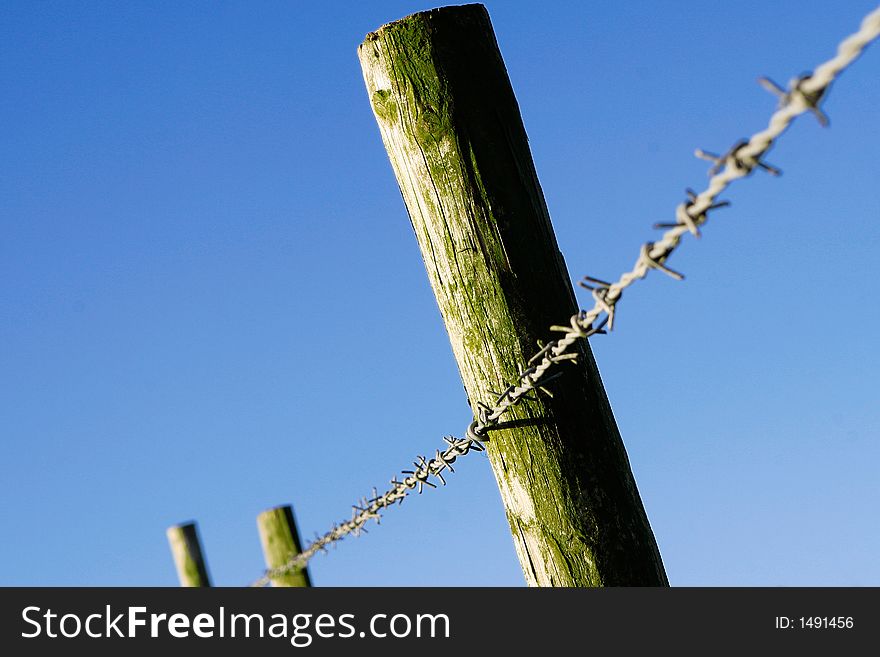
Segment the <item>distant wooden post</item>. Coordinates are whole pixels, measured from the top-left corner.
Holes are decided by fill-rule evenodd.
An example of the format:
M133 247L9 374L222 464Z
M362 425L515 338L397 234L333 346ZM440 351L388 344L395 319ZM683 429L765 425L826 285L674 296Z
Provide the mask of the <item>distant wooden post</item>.
M577 310L574 294L556 242L518 108L487 12L480 4L430 10L387 25L368 35L358 51L371 104L410 217L471 404L493 401L491 390L503 390L536 350L536 341L550 339L549 326L564 323ZM589 346L584 344L578 366L567 366L565 375L553 385L555 395L517 405L505 419L527 421L529 426L492 431L488 451L523 570L530 586L667 585L667 577Z
M211 585L195 521L169 527L166 532L178 575L181 587L207 587Z
M282 566L292 557L301 552L301 546L291 506L286 505L270 509L259 514L257 521L262 547L267 568L270 569ZM298 571L270 579L273 587L310 587L311 583L307 568Z

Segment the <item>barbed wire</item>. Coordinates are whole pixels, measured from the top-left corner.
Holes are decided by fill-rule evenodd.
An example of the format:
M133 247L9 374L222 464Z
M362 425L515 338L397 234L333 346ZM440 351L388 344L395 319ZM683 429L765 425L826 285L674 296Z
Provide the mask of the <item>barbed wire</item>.
M674 223L655 223L655 228L667 228L659 240L645 243L632 269L612 283L586 276L578 284L591 291L594 301L592 309L579 311L570 317L568 325L550 327L552 331L564 333L563 337L545 344L528 362L516 381L499 394L492 405L477 402L474 422L469 425L464 438L444 437L447 447L436 452L433 458L418 455L411 470L404 470L390 481L391 487L380 495L374 487L372 497L362 499L352 507L352 518L334 526L326 533L317 537L300 553L281 566L266 570L263 576L250 585L256 587L266 586L274 578L304 567L313 556L349 535L357 536L367 531L364 525L371 520L380 521L382 510L401 502L412 490L437 487L432 478L445 485L444 471L454 472L453 465L457 459L473 451L484 451L489 432L502 428L501 419L508 410L562 374L551 370L562 362L576 360L577 354L568 351L580 341L613 328L616 307L625 289L655 269L681 281L684 276L665 265L687 232L699 238L700 227L708 221L710 211L730 204L716 199L736 180L747 177L757 168L778 176L781 170L761 160L798 115L810 111L824 127L830 122L819 106L831 84L880 34L880 11L880 6L864 18L859 30L839 43L836 56L820 65L811 73L793 79L786 90L768 78L759 78L759 83L779 98L779 107L771 117L766 129L738 142L725 153L718 155L698 149L694 155L713 163L707 188L699 193L687 189L687 200L676 207Z

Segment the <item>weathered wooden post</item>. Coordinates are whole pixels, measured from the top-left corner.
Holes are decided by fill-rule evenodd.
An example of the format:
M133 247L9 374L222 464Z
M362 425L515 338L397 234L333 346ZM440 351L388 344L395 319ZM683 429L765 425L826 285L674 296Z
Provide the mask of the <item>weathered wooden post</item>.
M267 568L271 569L283 566L292 557L301 552L301 546L291 506L285 505L269 509L258 515L257 522L261 543ZM272 578L270 583L275 587L310 587L311 583L307 568Z
M564 323L576 310L576 302L535 171L519 110L485 7L467 4L415 14L368 34L358 51L371 104L410 216L471 405L494 400L491 390L503 390L536 350L536 341L550 339L549 326ZM554 386L554 394L515 407L507 419L526 421L527 426L492 431L488 451L527 583L542 586L668 585L664 568L632 475L628 459L588 345L584 344L581 357Z
M182 587L207 587L211 586L200 540L195 522L190 522L169 527L166 533L178 575L179 582Z

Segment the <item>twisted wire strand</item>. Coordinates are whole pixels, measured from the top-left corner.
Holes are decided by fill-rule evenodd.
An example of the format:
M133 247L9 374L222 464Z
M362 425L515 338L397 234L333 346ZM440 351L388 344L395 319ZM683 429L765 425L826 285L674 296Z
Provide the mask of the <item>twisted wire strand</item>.
M767 128L736 144L722 156L697 149L695 156L714 162L707 188L698 194L688 189L688 200L676 206L674 223L654 225L659 228L668 228L659 240L644 244L632 269L624 273L613 284L588 276L579 284L593 293L594 305L588 310L581 310L570 317L568 325L551 327L552 331L563 332L563 336L546 344L532 357L516 382L500 393L492 405L476 404L476 419L469 425L464 438L444 437L447 447L437 451L432 459L419 455L410 469L391 479L391 487L380 495L374 488L373 495L352 506L352 518L339 524L334 524L328 532L315 538L303 551L281 566L266 570L263 576L252 583L253 587L266 586L274 578L304 567L313 556L349 535L359 536L368 520L380 521L382 510L400 503L416 488L420 494L425 486L436 487L432 477L445 486L444 471L454 472L452 464L472 451L483 451L490 431L502 428L500 420L510 408L560 374L549 372L559 364L577 357L570 349L581 340L613 328L616 306L626 288L656 269L678 280L683 278L682 274L668 268L665 263L687 233L700 237L700 227L708 221L710 211L726 206L729 202L716 200L735 180L746 177L758 168L776 176L781 172L761 159L800 113L813 112L823 126L829 122L819 106L832 82L880 35L880 6L864 18L858 31L839 43L836 56L818 66L813 73L792 80L786 91L765 77L758 81L780 98L779 108L770 118Z

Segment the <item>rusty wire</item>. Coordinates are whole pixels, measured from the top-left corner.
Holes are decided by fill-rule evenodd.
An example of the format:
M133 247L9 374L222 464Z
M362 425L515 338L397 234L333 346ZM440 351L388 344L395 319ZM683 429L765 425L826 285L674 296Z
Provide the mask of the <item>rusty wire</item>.
M373 495L352 506L352 517L314 539L307 548L280 567L269 569L250 586L266 586L274 578L304 567L315 554L347 536L367 532L364 526L370 519L379 522L382 510L402 501L415 488L420 494L425 486L436 487L432 477L445 486L444 470L453 472L452 463L472 451L483 451L490 431L500 428L500 420L510 408L560 374L551 370L562 362L575 359L577 355L568 351L580 341L613 328L616 306L626 288L656 269L678 280L684 276L666 266L666 261L679 245L685 233L700 237L700 227L708 221L710 211L728 205L727 201L716 201L733 181L748 176L757 168L777 176L781 171L761 159L798 115L812 112L824 127L830 122L819 106L832 82L880 35L880 6L864 18L858 31L839 43L836 56L820 65L812 73L793 79L786 90L767 78L759 78L759 83L779 98L779 107L771 117L767 128L737 143L721 156L697 149L695 156L713 162L707 188L699 194L687 189L687 200L676 207L675 222L654 224L656 228L668 228L659 240L644 244L632 269L611 283L587 276L579 284L593 293L594 305L571 316L567 325L550 328L565 335L543 346L529 361L517 381L498 394L493 404L477 403L474 419L463 438L445 437L446 449L437 450L433 458L418 456L411 469L391 479L391 487L380 495L374 488Z

